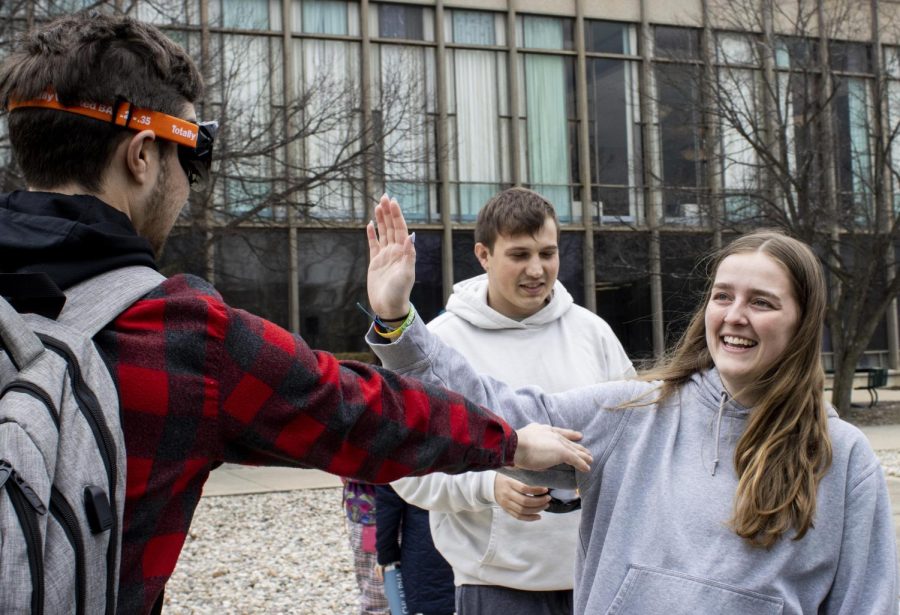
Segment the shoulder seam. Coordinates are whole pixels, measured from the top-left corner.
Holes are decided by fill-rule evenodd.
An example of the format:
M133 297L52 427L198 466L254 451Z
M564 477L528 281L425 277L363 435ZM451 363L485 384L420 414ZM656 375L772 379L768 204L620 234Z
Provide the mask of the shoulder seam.
M877 470L880 466L880 463L876 460L863 469L852 482L848 490L848 496L851 496L856 489L870 478Z

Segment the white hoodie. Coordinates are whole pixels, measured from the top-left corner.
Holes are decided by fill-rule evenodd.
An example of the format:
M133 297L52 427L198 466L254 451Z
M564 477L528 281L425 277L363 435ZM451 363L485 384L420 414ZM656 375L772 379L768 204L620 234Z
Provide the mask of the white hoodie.
M445 312L432 321L427 328L466 357L476 370L517 386L536 385L554 393L590 384L629 377L635 372L619 341L605 321L574 303L572 297L558 280L548 305L521 322L502 315L487 305L488 276L482 275L456 284ZM494 471L456 475L436 474L396 481L393 488L408 502L431 511L430 522L435 545L453 568L456 584L493 585L529 591L563 590L573 588L576 537L581 511L563 514L543 513L540 522L521 522L508 514L494 501Z

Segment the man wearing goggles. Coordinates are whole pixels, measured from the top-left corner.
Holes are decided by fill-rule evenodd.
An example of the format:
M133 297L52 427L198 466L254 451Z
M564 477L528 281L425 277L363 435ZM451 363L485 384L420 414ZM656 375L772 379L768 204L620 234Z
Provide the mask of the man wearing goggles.
M133 130L153 129L155 137L177 143L178 160L188 179L191 189L200 191L205 188L209 178L214 140L218 129L218 121L194 122L156 111L135 108L132 104L126 101L119 101L111 106L83 103L73 106L66 106L60 103L55 93L49 92L39 98L26 101L11 101L7 108L11 111L18 108L43 108L59 110L109 122L117 126Z
M223 462L319 468L367 482L386 482L414 473L490 469L513 464L536 470L566 462L587 467L582 450L569 440L575 436L532 425L515 433L502 419L454 394L362 364L340 362L328 353L312 351L302 339L273 323L228 305L210 283L191 275L173 275L127 309L93 338L115 379L127 466L119 578L106 578L105 607L88 612L150 613L162 610L164 585L173 571L208 473ZM26 34L0 64L0 109L8 109L9 141L29 189L0 195L0 272L22 280L21 273L44 274L52 287L64 290L104 273L135 265L156 268L156 257L187 199L189 188L208 179L216 123L196 123L193 103L202 97L202 77L187 53L153 26L124 17L85 12L61 17ZM42 578L37 565L30 573L33 604Z

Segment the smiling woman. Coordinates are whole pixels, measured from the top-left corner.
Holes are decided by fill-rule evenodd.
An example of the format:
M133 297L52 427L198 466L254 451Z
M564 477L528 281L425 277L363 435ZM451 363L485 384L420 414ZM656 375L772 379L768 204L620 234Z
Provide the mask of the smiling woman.
M808 246L777 232L763 231L741 236L715 255L704 301L697 308L681 340L659 366L638 381L600 384L559 394L547 394L533 387L516 390L479 374L416 320L389 343L370 333L368 341L385 366L405 374L442 383L495 410L514 425L536 420L580 430L596 462L589 472L517 473L516 477L530 484L579 488L583 507L579 534L584 548L575 581L574 613L636 613L658 615L685 612L794 614L818 612L897 614L897 555L887 487L878 461L860 430L841 420L823 398L824 376L820 358L825 308L825 282L820 263ZM369 297L375 312L406 306L415 257L398 204L384 200L375 210L380 236L370 229Z
M753 385L762 373L780 357L796 332L800 311L787 270L777 261L763 252L736 253L723 259L717 270L711 294L705 310L706 344L726 389L744 405L753 406L757 395L753 390Z

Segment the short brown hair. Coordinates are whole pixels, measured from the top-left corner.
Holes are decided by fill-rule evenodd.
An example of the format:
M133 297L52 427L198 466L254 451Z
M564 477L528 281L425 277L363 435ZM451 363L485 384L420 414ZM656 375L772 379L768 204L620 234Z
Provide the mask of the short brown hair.
M139 107L174 115L182 114L185 103L194 103L202 94L202 78L188 54L155 27L124 16L106 15L93 10L62 17L24 34L15 49L0 65L0 103L5 110L12 100L22 101L34 99L52 89L64 105L92 102L112 105L119 101L127 101ZM74 181L89 191L97 191L113 150L126 135L126 129L97 120L61 111L35 108L18 108L8 116L10 141L17 161L30 187L46 188Z
M484 244L491 252L498 235L515 236L527 234L533 236L539 232L548 218L552 219L556 227L557 239L560 232L558 219L553 205L541 195L531 190L519 187L513 187L499 193L490 199L478 214L475 230L475 242Z

